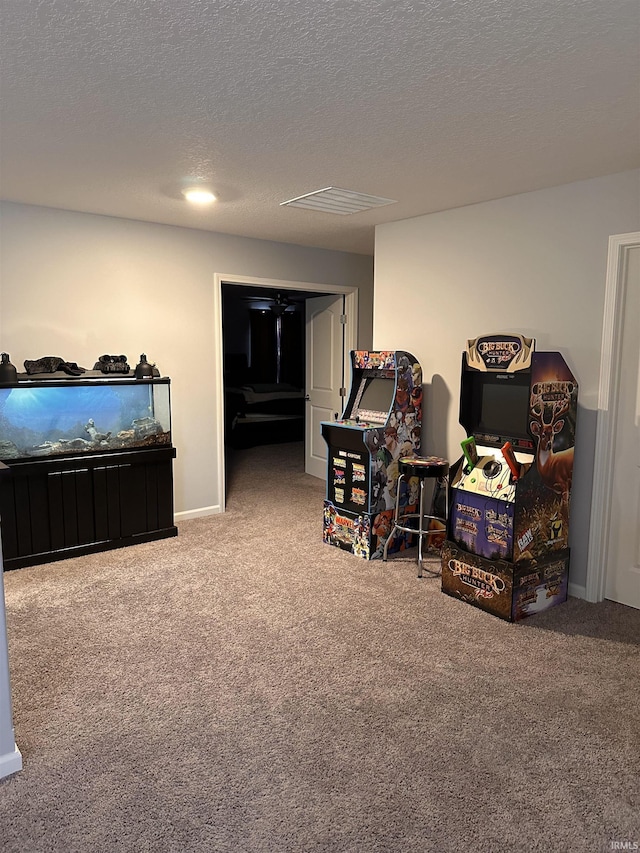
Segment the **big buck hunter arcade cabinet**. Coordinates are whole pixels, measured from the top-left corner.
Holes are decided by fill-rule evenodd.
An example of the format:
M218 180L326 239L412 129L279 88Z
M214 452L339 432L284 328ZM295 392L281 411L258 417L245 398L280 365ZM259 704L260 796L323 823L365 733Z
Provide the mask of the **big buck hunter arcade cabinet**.
M535 340L518 335L492 334L470 340L463 354L459 420L468 436L462 443L464 455L451 469L451 503L448 534L442 553L442 591L513 622L567 600L569 556L569 513L575 441L578 383L559 352L535 352Z

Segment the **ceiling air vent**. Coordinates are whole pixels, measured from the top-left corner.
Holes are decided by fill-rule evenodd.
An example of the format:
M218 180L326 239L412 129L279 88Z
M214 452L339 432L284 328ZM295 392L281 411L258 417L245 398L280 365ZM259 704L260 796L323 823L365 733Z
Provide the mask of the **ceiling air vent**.
M280 206L289 206L302 208L340 215L351 214L398 202L396 200L384 198L335 187L328 187L323 189L305 194L281 203Z

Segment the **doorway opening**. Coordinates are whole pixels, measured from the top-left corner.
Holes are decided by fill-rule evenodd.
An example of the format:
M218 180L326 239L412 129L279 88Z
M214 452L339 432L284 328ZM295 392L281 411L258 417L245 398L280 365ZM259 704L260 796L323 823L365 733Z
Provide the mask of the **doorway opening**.
M269 288L244 286L222 282L223 377L225 416L225 448L235 450L269 444L304 440L305 397L305 299L321 294L304 291L277 291Z
M309 422L313 414L317 417L310 391L308 360L311 344L327 351L339 349L342 362L348 365L348 352L357 346L357 287L351 287L217 274L214 281L214 304L217 365L216 399L218 495L222 512L226 503L227 465L233 453L245 447L290 440L304 443L305 470L317 476L317 468L309 460L318 453L318 441ZM327 323L309 324L310 306L320 302L332 293L340 307L340 334ZM340 409L340 398L332 406Z

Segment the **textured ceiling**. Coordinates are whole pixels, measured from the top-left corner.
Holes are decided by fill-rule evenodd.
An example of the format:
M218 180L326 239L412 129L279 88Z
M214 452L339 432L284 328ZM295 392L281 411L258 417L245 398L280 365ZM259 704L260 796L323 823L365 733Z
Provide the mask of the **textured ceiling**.
M372 253L375 224L633 168L640 165L640 3L629 0L0 0L0 191L3 199L73 210L99 213L326 248ZM279 202L331 185L399 200L396 204L346 217L280 206ZM197 181L211 185L220 200L212 209L192 209L182 198L180 189Z

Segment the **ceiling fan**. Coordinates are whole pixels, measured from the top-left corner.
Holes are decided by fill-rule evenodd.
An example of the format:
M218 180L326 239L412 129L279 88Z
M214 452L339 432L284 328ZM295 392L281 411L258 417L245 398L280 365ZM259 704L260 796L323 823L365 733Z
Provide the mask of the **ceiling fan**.
M276 351L276 383L280 383L281 379L282 345L282 316L290 308L295 308L295 302L304 302L304 299L300 300L295 300L282 295L279 291L274 299L268 296L258 296L254 295L242 297L247 301L261 303L258 310L264 311L268 310L274 315L275 319ZM264 309L264 304L268 304L268 309Z
M263 303L268 303L268 309L277 316L280 316L295 305L294 301L278 292L275 298L273 298L266 296L251 296L243 297L248 301L253 301Z

